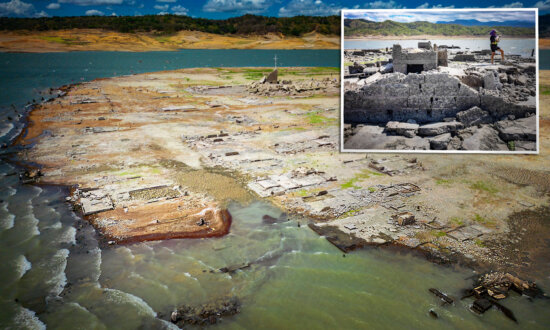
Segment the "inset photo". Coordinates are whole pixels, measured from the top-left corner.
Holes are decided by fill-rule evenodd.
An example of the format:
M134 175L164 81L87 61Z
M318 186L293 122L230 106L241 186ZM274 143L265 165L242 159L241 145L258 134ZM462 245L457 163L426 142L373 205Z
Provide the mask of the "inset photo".
M538 9L506 9L359 10L342 10L342 57L341 152L400 152L507 153L538 153Z

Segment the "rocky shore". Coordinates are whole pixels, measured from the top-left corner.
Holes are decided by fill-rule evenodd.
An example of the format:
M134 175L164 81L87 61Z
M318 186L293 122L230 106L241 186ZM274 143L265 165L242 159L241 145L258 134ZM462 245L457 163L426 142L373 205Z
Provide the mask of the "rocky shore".
M246 69L190 69L97 80L68 88L66 95L37 106L30 116L31 124L18 142L25 147L18 157L41 165L39 182L75 186L70 201L80 206L87 220L112 244L175 237L210 237L227 233L227 214L223 210L228 201L246 203L255 198L267 199L291 215L309 219L314 229L331 240L332 234L322 234L328 230L340 237L350 236L354 245L393 245L422 250L449 262L464 260L481 269L513 270L522 275L545 267L538 253L550 249L545 242L534 246L521 244L542 229L519 221L520 232L511 232L516 213L530 212L542 219L549 197L548 139L541 139L541 153L537 156L498 155L498 161L490 155L456 155L350 154L338 152L338 89L331 70L279 69L277 80L258 82L249 80ZM542 106L541 137L548 137L548 110ZM295 86L306 91L307 95L294 95L284 87ZM521 259L513 258L520 247L523 254ZM467 121L467 113L456 117Z
M379 150L437 150L537 152L536 67L530 58L509 56L506 62L493 65L487 62L487 55L483 52L464 53L458 51L452 58L447 52L447 48L432 46L427 42L424 49L402 49L396 45L393 50L379 50L347 51L344 59L356 61L348 67L344 87L344 148L350 150L356 149ZM363 64L358 64L360 58Z

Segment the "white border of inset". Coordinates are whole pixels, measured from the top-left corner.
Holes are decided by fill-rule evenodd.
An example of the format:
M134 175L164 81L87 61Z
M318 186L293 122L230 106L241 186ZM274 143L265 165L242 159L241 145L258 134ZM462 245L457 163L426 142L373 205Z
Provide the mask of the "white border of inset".
M341 75L340 120L340 152L353 153L417 153L440 154L514 154L518 155L527 154L539 154L540 150L539 107L540 100L539 89L539 28L539 21L538 8L471 8L455 9L436 8L432 9L341 9L341 24L340 71ZM345 13L360 12L431 12L433 11L447 11L451 12L454 11L458 12L465 11L533 11L535 14L535 49L536 79L536 120L537 124L536 131L536 151L495 151L473 150L391 150L369 149L345 149L344 144L344 50L345 46L344 29L344 25Z

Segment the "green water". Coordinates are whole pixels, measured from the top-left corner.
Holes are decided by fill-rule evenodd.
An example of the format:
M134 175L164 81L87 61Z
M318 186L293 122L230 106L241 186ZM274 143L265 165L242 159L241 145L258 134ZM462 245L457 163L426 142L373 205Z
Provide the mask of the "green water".
M299 228L297 220L269 225L261 223L263 214L279 217L281 210L260 201L245 206L234 204L229 207L234 219L230 234L222 238L195 240L173 240L99 249L92 227L86 226L64 201L67 192L62 187L37 187L20 184L15 173L18 169L0 159L0 329L155 329L172 328L171 324L156 318L157 313L168 315L176 306L201 304L228 297L237 297L242 303L241 313L223 319L215 328L248 329L252 328L283 329L307 328L322 329L452 328L465 329L490 328L514 329L519 327L494 309L479 317L468 310L471 300L457 301L454 306L442 307L427 289L434 287L459 298L461 289L471 285L471 270L438 266L409 253L376 249L358 250L343 257L342 253L303 224ZM0 54L0 79L11 92L3 94L1 105L25 103L42 88L113 74L112 62L98 60L113 54L97 53L33 54ZM194 66L239 66L270 65L271 51L229 52L211 51L198 58L191 53L124 53L115 60L130 73ZM541 329L550 324L549 301L531 301L516 295L505 300L504 304L513 310L521 328ZM338 66L338 53L287 53L297 59L294 65L313 65ZM252 262L250 267L231 274L215 272L219 268ZM549 277L538 281L547 292L550 287ZM427 312L432 308L440 315L439 319L432 319ZM14 116L9 106L1 116ZM214 55L219 57L209 65L199 61L211 61ZM14 135L1 133L6 138ZM277 51L278 58L285 54Z
M4 164L0 169L3 187L0 191L2 201L0 243L3 261L1 268L0 328L103 329L170 328L171 324L154 317L160 312L167 316L177 306L202 304L228 297L238 297L242 303L241 313L225 318L214 327L237 329L339 328L346 329L369 328L456 328L465 329L488 328L517 328L515 324L494 309L481 317L469 311L470 300L458 301L452 306L443 306L427 290L433 286L455 297L460 296L460 289L470 286L472 270L435 265L418 256L406 252L372 248L353 252L343 257L342 253L324 239L296 220L274 224L263 224L262 215L280 216L281 210L260 201L244 206L234 204L229 207L234 220L230 234L222 238L150 242L100 249L90 226L83 226L63 200L64 190L57 187L42 187L20 186L15 176L3 176L14 169ZM503 303L515 312L522 327L543 329L550 321L547 313L550 303L542 300L531 302L521 296L512 296ZM220 267L252 263L250 267L231 274L216 272ZM437 320L428 316L431 308L441 316Z

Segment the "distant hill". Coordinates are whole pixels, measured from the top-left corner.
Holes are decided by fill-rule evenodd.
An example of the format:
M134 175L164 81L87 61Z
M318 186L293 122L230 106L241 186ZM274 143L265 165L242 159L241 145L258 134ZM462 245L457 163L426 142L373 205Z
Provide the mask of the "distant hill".
M388 20L381 22L376 22L363 19L344 19L344 34L346 37L371 35L390 36L438 35L451 36L471 35L472 36L487 36L491 28L497 29L502 34L508 36L524 36L535 37L535 27L490 26L468 26L456 24L448 24L424 22L418 22L404 23Z
M534 28L535 24L530 22L520 21L506 21L505 23L501 22L495 21L482 22L477 20L457 20L449 22L436 22L442 24L457 24L467 26L490 26L488 27L496 26L500 26L521 27L525 27Z
M306 16L284 17L268 17L253 15L248 15L222 20L207 19L173 15L148 15L146 16L92 16L70 17L26 18L14 18L0 17L0 30L9 31L25 30L32 31L43 31L77 29L102 29L125 33L140 32L154 32L160 34L171 34L181 31L197 31L217 34L250 35L281 34L285 36L300 36L311 32L315 32L326 35L340 35L340 16L314 17Z

